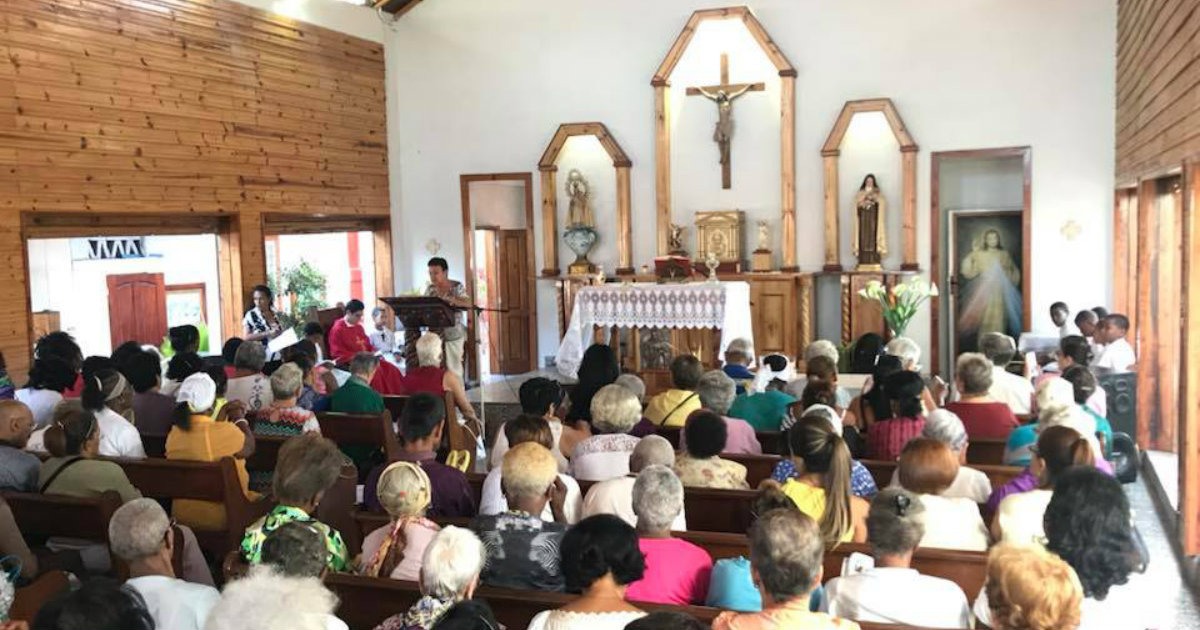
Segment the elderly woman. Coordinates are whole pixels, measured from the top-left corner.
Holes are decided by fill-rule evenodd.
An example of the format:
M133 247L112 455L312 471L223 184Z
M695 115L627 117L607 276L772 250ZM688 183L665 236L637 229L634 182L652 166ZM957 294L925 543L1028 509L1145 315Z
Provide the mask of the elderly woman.
M123 414L131 414L133 390L123 375L114 369L104 369L85 380L81 401L84 409L94 413L99 426L101 439L99 450L99 455L110 457L145 458L146 454L140 435L135 427Z
M323 585L321 580L327 570L326 557L328 553L324 538L319 529L302 522L290 522L275 530L262 545L262 564L251 568L247 576L227 584L218 603L213 609L205 625L207 630L237 630L245 628L285 628L301 630L329 630L346 628L346 624L334 616L338 601L336 596Z
M629 585L626 596L629 600L678 605L704 605L714 562L706 550L689 542L671 537L670 526L683 511L683 486L672 471L664 466L649 466L638 475L633 491L633 504L637 519L638 545L645 559L645 572L641 579Z
M249 478L245 468L245 459L254 453L256 444L253 433L244 417L244 405L239 402L227 403L214 417L212 412L217 399L217 386L209 374L199 373L186 378L179 389L173 425L167 437L164 454L168 460L217 461L225 457L233 457L242 488L248 498L256 498L258 494L248 491ZM181 522L202 530L222 530L227 526L224 505L218 502L178 499L173 502L173 515Z
M580 597L559 609L539 613L529 624L528 630L623 630L628 623L642 617L645 613L626 601L628 586L644 577L645 561L639 548L637 535L632 527L617 517L609 515L597 515L585 519L571 529L563 539L561 547L562 566L568 592L581 593Z
M721 370L736 382L736 394L741 395L746 393L749 386L754 382L755 374L749 368L753 364L754 352L751 341L744 338L736 338L729 343L724 353L724 365Z
M966 466L966 456L969 440L961 421L954 413L944 409L938 409L929 414L920 437L935 440L947 445L957 458L959 463L958 472L952 485L941 495L950 498L969 498L978 503L986 503L992 492L991 482L985 473ZM889 487L896 488L900 487L898 468L892 475Z
M630 390L644 406L646 389L644 381L638 375L626 373L619 376L613 383ZM631 435L640 438L657 433L658 426L647 418L643 416L628 433ZM585 433L580 430L578 439L582 439L588 436L591 432Z
M513 446L523 443L532 442L542 445L553 452L553 434L551 426L545 418L538 415L524 414L504 424L502 431L505 436L506 444ZM554 514L553 505L547 505L540 516L545 520L550 521L559 520L568 525L580 521L582 508L582 495L578 482L568 475L559 472L557 479L565 490L565 495L561 514ZM509 507L502 490L502 468L498 467L492 469L484 480L479 510L479 514L498 514L508 511Z
M969 628L972 618L967 598L958 584L946 579L923 575L911 568L912 557L924 535L926 516L924 505L916 495L900 488L890 488L881 492L872 502L867 521L868 537L875 565L862 571L830 580L825 587L822 609L834 615L860 621L937 628Z
M762 595L764 609L760 612L743 613L723 612L713 621L712 630L820 630L857 629L857 624L819 612L810 612L810 593L820 585L824 547L822 536L815 521L799 510L777 509L762 515L752 528L750 535L750 562Z
M557 520L553 522L544 521L540 516L548 503L555 503L553 510L560 514L565 493L559 486L557 466L548 448L534 442L526 442L512 447L505 455L501 466L503 491L509 507L508 511L498 514L477 516L471 523L471 529L481 538L488 550L488 562L482 577L483 582L490 586L531 590L563 591L563 579L557 551L567 526Z
M1094 462L1091 446L1077 431L1065 426L1052 426L1039 434L1033 461L1029 471L1038 477L1038 487L1030 491L1010 494L999 503L992 527L993 538L1005 542L1026 545L1040 545L1044 539L1043 518L1046 507L1051 499L1056 482L1070 468L1076 466L1092 466Z
M907 444L900 456L898 469L901 486L919 497L925 509L925 533L919 546L974 551L986 551L988 547L988 532L981 517L978 504L968 498L951 498L943 494L956 480L960 461L945 443L925 438L917 438Z
M612 514L620 517L632 526L637 526L637 516L633 507L632 495L637 476L648 467L656 465L671 468L676 460L676 454L671 443L659 435L648 435L640 440L629 458L629 475L593 484L585 498L583 508L583 518L603 513ZM687 531L685 514L682 510L668 529L672 531Z
M727 425L722 417L710 411L702 410L692 414L682 433L687 436L687 451L677 458L673 469L685 486L733 489L748 489L746 466L717 456L726 449Z
M425 549L420 580L422 597L407 611L390 617L378 625L374 630L431 630L450 608L460 601L470 600L479 582L486 558L486 551L481 541L470 530L448 525L436 534Z
M258 343L243 343L237 350L234 363L235 371L234 376L227 381L226 400L243 402L249 411L257 411L269 407L273 401L273 394L269 379L262 372L267 357L265 347Z
M630 454L638 444L639 438L627 434L641 417L642 408L635 394L624 387L613 384L602 387L591 400L591 417L593 430L596 434L581 441L576 445L571 457L572 476L581 481L602 481L623 476L629 473L628 463Z
M290 437L307 432L320 433L320 426L314 413L298 405L298 398L303 388L303 370L294 363L283 363L271 376L269 380L274 401L260 414L254 425L255 434L259 436L273 436Z
M1039 433L1052 426L1068 426L1089 439L1089 443L1094 443L1094 454L1096 459L1103 459L1103 453L1095 436L1097 428L1096 423L1092 416L1075 402L1075 389L1072 382L1062 378L1045 380L1037 386L1036 399L1038 410L1038 423L1024 425L1013 430L1007 437L1004 460L1005 465L1028 466L1032 459L1032 449L1038 438Z
M713 370L703 374L696 387L696 392L700 400L701 408L722 417L727 428L727 440L721 452L737 454L762 454L762 447L756 436L754 428L746 421L728 416L729 410L735 399L735 385L734 380L720 370ZM680 436L680 450L687 450L686 430Z
M339 532L310 516L340 476L344 458L335 443L314 433L306 433L290 439L280 448L273 483L274 496L278 503L270 512L247 527L240 548L243 558L252 565L262 561L263 543L273 532L288 523L302 522L324 535L328 568L337 571L346 570L350 556Z
M672 387L652 398L646 408L646 417L657 426L682 427L691 413L701 407L701 402L695 390L703 373L703 367L698 358L689 354L675 356L670 365Z
M429 477L417 463L401 461L390 464L380 476L377 487L379 500L392 519L390 523L371 532L363 540L360 573L372 577L384 576L400 580L417 580L421 574L424 552L439 530L439 526L423 516L431 501L431 487Z
M452 371L442 366L444 349L441 337L434 332L426 332L416 341L418 365L409 367L403 379L403 386L406 393L411 394L424 392L443 398L448 391L452 394L457 408L470 427L479 427L479 422L474 410L467 398L462 379Z
M991 392L994 380L993 373L993 364L984 355L977 353L965 353L957 359L955 373L955 386L961 398L956 402L950 403L944 407L959 416L969 436L974 439L987 438L1006 438L1012 430L1020 425L1009 405L992 397Z
M998 545L989 553L985 589L989 606L990 626L997 630L1075 630L1080 624L1083 595L1079 580L1072 568L1060 558L1037 547L1023 547L1011 545Z

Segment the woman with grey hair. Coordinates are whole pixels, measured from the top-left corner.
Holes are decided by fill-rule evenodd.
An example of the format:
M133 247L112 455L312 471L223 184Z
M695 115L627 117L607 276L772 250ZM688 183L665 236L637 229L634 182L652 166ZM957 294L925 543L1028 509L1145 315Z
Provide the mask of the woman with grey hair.
M316 416L313 412L298 405L298 399L303 387L303 371L294 363L289 362L282 365L272 374L269 380L273 397L272 403L261 412L255 420L253 430L256 436L291 437L305 433L320 433L321 429ZM257 492L263 492L270 488L273 477L273 470L252 470L250 474L250 489Z
M638 518L633 508L632 492L638 474L649 467L657 465L669 468L675 464L676 453L670 442L661 436L654 434L642 438L629 457L629 475L593 484L587 493L584 501L582 514L584 518L603 513L616 515L632 526L636 527ZM672 531L687 531L685 514L682 510L668 529Z
M729 417L728 413L736 397L736 385L734 380L721 370L711 370L703 375L695 388L703 410L710 411L722 417L726 425L727 433L726 442L721 452L737 454L762 454L762 447L752 426L744 420ZM679 447L681 451L687 451L687 431L685 422L685 430L681 431Z
M956 390L960 393L960 400L947 404L945 408L957 414L962 421L968 435L976 439L987 438L1005 439L1013 429L1017 428L1020 424L1008 404L995 400L990 393L993 383L993 365L984 355L977 353L964 353L956 360L955 379Z
M672 537L670 528L684 508L684 487L673 472L665 466L653 465L643 469L633 487L633 507L637 517L636 529L639 537L639 547L646 560L646 569L643 578L629 585L626 596L629 600L678 605L704 605L714 562L706 550L689 542Z
M239 346L234 359L234 375L228 380L225 397L229 401L238 401L244 403L249 411L258 411L271 405L274 399L270 381L262 372L267 359L265 347L259 343L244 343Z
M951 411L944 409L938 409L929 414L920 437L932 439L946 444L959 460L960 465L954 483L941 495L950 498L968 498L978 503L986 503L992 492L991 482L985 473L967 466L966 456L969 443L969 439L961 420ZM898 469L893 474L888 488L900 488Z
M713 621L712 630L736 630L744 628L754 628L760 630L786 630L798 628L852 628L856 626L821 612L810 612L809 604L812 591L820 585L823 555L825 546L817 524L813 519L798 510L776 509L763 514L754 525L750 534L750 556L751 566L762 594L763 611L747 613L723 612Z
M447 525L435 535L425 550L420 581L422 597L406 611L392 616L380 623L374 630L430 630L455 603L471 599L479 583L486 556L484 545L471 530Z
M967 628L971 621L971 612L966 596L958 585L946 579L923 575L910 567L913 555L925 533L925 508L918 496L900 488L890 488L883 491L872 501L867 520L868 538L875 566L828 581L821 608L831 614L859 621L936 628Z
M627 434L642 417L642 406L635 394L621 385L611 384L603 387L592 397L591 406L592 429L597 433L581 441L576 445L571 457L572 476L581 481L602 481L624 476L629 473L629 456L638 444L639 438Z

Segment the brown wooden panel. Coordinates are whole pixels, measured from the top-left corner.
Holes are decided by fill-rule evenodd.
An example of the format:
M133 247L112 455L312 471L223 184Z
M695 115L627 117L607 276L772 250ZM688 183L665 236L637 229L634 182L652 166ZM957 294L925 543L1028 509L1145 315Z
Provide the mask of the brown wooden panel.
M1181 402L1178 437L1179 445L1179 478L1181 482L1179 507L1183 553L1190 556L1200 553L1200 485L1194 481L1200 478L1200 357L1200 290L1187 290L1183 297L1181 318L1183 335L1182 340L1181 388L1179 395ZM1191 164L1185 171L1184 216L1182 246L1182 282L1185 287L1200 287L1200 219L1196 214L1200 208L1200 164Z
M141 235L148 217L158 233L217 232L219 236L222 322L235 328L245 306L242 288L265 280L262 251L263 213L389 216L383 51L380 45L224 0L5 0L0 25L5 54L0 55L0 251L0 282L26 298L0 313L0 347L15 374L26 372L31 342L24 237L116 234L126 227ZM390 251L386 251L376 278L391 292ZM139 214L141 224L126 217Z

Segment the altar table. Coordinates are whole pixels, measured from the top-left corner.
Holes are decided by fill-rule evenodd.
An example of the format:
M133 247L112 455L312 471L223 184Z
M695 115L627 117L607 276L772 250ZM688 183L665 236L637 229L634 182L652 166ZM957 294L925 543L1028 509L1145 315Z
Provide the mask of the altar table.
M728 282L696 282L680 284L615 284L582 287L576 294L569 325L557 353L557 366L560 374L575 379L583 353L591 343L596 328L667 329L717 329L720 335L719 354L723 354L731 341L742 337L753 342L752 316L750 306L750 284L743 281Z

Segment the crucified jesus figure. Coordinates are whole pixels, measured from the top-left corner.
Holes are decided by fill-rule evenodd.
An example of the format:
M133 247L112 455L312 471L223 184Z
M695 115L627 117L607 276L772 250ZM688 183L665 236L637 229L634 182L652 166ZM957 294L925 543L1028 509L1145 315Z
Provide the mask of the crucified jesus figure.
M731 92L722 89L698 88L698 92L703 96L716 103L718 111L718 119L714 127L713 139L718 145L720 156L719 163L727 169L730 163L730 143L733 131L732 102L743 95L753 87L752 85L745 85Z

